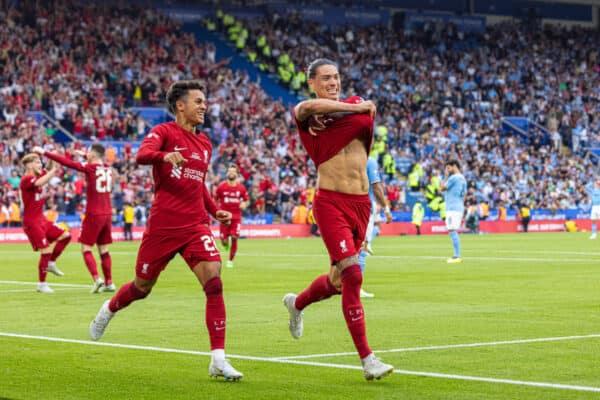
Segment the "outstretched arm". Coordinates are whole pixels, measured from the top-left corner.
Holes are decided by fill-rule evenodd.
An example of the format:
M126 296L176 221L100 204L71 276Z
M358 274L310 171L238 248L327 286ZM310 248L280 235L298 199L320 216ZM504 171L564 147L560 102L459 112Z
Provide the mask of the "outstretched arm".
M76 162L67 158L51 152L45 150L38 146L36 146L31 150L41 156L44 156L65 166L76 170L82 172L86 171L82 163Z

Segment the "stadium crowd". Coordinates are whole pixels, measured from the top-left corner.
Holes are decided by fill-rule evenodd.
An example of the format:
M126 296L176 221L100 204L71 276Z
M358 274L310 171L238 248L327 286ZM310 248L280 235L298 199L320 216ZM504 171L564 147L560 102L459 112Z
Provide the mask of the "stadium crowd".
M584 147L600 141L600 68L597 45L600 41L598 32L549 28L541 32L514 25L490 27L485 35L466 35L451 27L427 25L417 31L395 31L382 27L339 29L302 20L297 16L272 16L240 22L249 30L245 52L260 50L256 62L276 66L283 54L299 73L313 58L325 56L340 62L345 95L359 94L378 103L378 124L373 155L381 164L389 200L394 210L405 210L406 193L424 188L442 172L443 161L449 153L460 156L469 185L469 201L509 207L524 199L537 208L586 207L590 201L583 187L592 177L595 167ZM300 145L289 108L269 97L245 72L230 70L227 59L217 62L214 44L196 42L193 34L183 32L179 24L153 11L133 7L107 8L66 2L29 9L26 1L2 16L8 22L0 28L0 110L0 196L8 217L18 200L19 159L36 144L62 153L83 146L75 141L65 149L52 139L56 129L26 116L28 110L43 111L81 139L139 139L148 128L144 120L128 110L135 105L163 106L164 92L170 83L179 79L198 78L206 80L209 105L206 128L216 148L209 183L212 188L223 179L228 164L237 163L250 195L249 214L274 213L279 220L288 222L295 204L310 202L315 184L314 169ZM121 155L109 147L106 155L118 174L114 191L115 216L129 203L136 206L139 225L143 224L152 194L152 181L147 169L136 167L129 144ZM83 178L65 169L51 185L48 208L72 215L83 209L84 195ZM502 114L527 116L543 128L524 137L501 133L500 118ZM271 49L268 57L255 45L263 34ZM418 174L418 186L410 184L410 173ZM80 15L77 25L69 22L71 15ZM228 29L219 21L218 29Z
M599 31L549 26L540 31L512 23L493 26L483 35L461 33L453 25L437 26L428 23L420 30L393 30L386 27L337 27L303 20L297 15L272 15L260 19L256 18L239 21L248 30L247 51L258 53L258 62L273 66L272 72L279 72L276 66L287 60L298 71L316 57L326 57L340 62L346 96L360 95L378 102L379 132L385 144L375 145L375 152L389 178L393 180L398 159L409 159L401 173L406 176L410 171L407 167L417 161L423 170L420 176L422 187L442 172L442 164L447 154L456 154L463 160L469 181L471 202L487 202L493 208L501 202L510 206L524 197L538 208L569 208L586 205L589 201L582 185L590 181L594 166L584 149L600 141L600 86ZM530 131L525 139L501 133L501 115L526 117L540 127ZM295 90L294 81L279 73L280 82ZM263 50L265 45L272 46L266 54ZM224 22L219 29L229 30Z

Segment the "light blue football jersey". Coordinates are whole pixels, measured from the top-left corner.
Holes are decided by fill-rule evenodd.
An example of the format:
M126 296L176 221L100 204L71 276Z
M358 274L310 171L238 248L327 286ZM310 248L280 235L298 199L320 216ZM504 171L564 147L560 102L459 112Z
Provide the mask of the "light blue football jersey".
M600 188L594 188L594 184L593 182L586 185L586 188L591 197L592 202L592 206L600 206Z
M374 207L376 200L371 186L375 183L381 182L381 177L379 171L379 167L377 161L369 156L367 164L367 172L369 184L369 195L371 202Z
M464 197L466 194L467 189L467 185L465 177L460 173L456 173L451 175L447 181L446 186L447 188L444 195L444 200L446 204L446 211L453 211L464 212Z

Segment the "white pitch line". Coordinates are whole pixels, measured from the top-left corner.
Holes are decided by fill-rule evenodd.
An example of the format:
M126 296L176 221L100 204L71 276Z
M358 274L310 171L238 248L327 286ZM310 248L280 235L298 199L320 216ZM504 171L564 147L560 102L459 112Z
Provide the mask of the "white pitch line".
M581 386L577 385L559 384L542 382L526 381L506 379L481 377L464 375L448 374L427 372L400 370L394 370L394 373L409 375L424 376L437 378L452 379L493 383L497 383L515 385L547 388L591 392L600 392L600 387Z
M480 261L516 261L539 262L564 262L564 260L558 260L555 258L540 258L518 257L487 257L470 256L466 257L463 257L463 261L473 260ZM266 254L262 253L236 253L240 256L270 258L276 257L297 258L303 258L319 256L326 258L326 255L318 254L278 254L270 253ZM379 255L371 256L378 259L388 259L411 260L417 259L430 260L446 260L448 256L419 256ZM587 263L600 262L600 259L587 259L569 259L568 263Z
M4 280L0 280L0 284L15 285L36 285L39 283L37 282L15 281ZM90 288L91 284L87 285L83 284L74 284L58 283L54 283L53 281L52 286L64 287L83 288Z
M569 255L574 255L595 256L600 256L600 252L571 251L564 251L542 250L530 250L525 251L526 254L546 254ZM494 250L496 249L490 250L497 253L518 254L523 254L523 251L513 250ZM480 252L480 250L476 250L466 249L466 252Z
M574 340L596 338L600 338L600 334L591 334L587 335L579 335L559 337L552 337L498 341L461 344L442 345L438 345L415 347L381 350L374 351L378 354L383 353L415 352L417 351L438 350L460 348L466 348L492 346L530 343ZM283 357L277 358L279 359L292 360L329 357L349 356L357 354L354 352L341 352L337 353L328 353Z
M20 289L8 290L4 290L0 289L0 294L3 293L31 293L35 291L32 289ZM75 288L58 288L52 289L55 291L63 291L74 290L78 290L82 289L77 287Z
M450 379L491 383L495 383L546 388L590 392L600 392L600 387L596 387L540 382L505 379L481 377L464 375L438 373L432 372L403 370L397 369L393 373L405 375L422 376L446 379ZM50 337L0 332L0 336L27 339L79 344L153 351L194 355L210 356L212 353L187 350L176 349L148 346L144 346L81 340ZM260 357L228 354L227 356L232 359L238 359L276 363L313 366L342 369L362 370L360 366L340 364L325 363L273 358Z
M529 257L494 257L468 256L463 258L464 260L487 261L493 262L496 261L512 261L535 262L563 262L566 260L558 260L555 258ZM323 253L301 254L265 253L242 253L236 253L240 256L269 258L278 257L295 258L318 257L327 258L327 255ZM388 259L411 260L417 259L428 260L446 260L448 256L404 255L380 255L376 254L370 257L381 259ZM538 254L553 254L576 255L586 256L587 255L600 255L600 253L590 252L557 252L538 250L540 251L527 251L529 252L514 251L492 250L499 253L512 253L525 254L529 253ZM579 259L569 259L568 263L587 263L600 262L600 258L596 259L588 258L583 258ZM137 254L137 251L110 251L114 255L130 255ZM467 254L469 249L464 249ZM2 251L3 254L10 251Z

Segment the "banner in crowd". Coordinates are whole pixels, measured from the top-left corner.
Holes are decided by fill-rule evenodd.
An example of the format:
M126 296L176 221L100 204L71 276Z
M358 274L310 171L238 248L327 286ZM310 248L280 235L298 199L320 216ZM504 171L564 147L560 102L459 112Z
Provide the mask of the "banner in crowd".
M531 221L544 220L565 220L569 219L576 220L584 220L589 218L589 210L572 209L556 210L537 209L532 211L531 216ZM242 220L242 225L272 225L274 221L274 213L268 213L244 216ZM81 217L78 215L59 215L58 222L64 223L71 228L79 228L81 225ZM412 213L405 211L392 211L393 222L398 223L412 223ZM424 223L431 222L443 223L444 221L439 217L439 213L433 213L428 208L423 220ZM514 210L510 210L506 216L506 221L511 222L518 221L518 215ZM498 214L497 210L490 210L487 222L497 222L498 218ZM115 225L119 224L113 221ZM485 221L478 221L482 223Z
M383 24L384 25L388 23L390 19L390 15L388 11L384 10L353 8L306 6L302 5L286 4L276 4L268 4L269 11L273 12L286 13L294 12L300 14L303 19L313 21L331 26L338 25L351 25L366 26Z
M178 20L182 22L188 22L199 21L205 18L211 17L213 13L209 8L203 7L170 7L167 6L163 7L158 7L157 10L170 18Z
M531 210L531 220L555 220L578 219L586 219L590 217L590 210L574 208L572 209L561 209L557 210L541 209L535 209ZM394 211L392 214L394 222L412 222L412 211ZM427 206L423 222L435 222L442 221L438 212L432 212ZM514 221L518 220L518 213L513 209L508 209L506 216L506 221ZM490 209L487 221L498 221L498 209Z
M451 24L455 25L459 31L468 32L485 33L486 25L486 21L485 17L469 16L435 13L405 12L405 27L414 30L422 28L424 24L428 22L439 23L444 25Z
M273 224L269 225L242 225L241 232L241 237L250 239L267 238L293 238L310 237L310 226L302 224ZM480 221L479 228L479 233L514 233L523 231L520 221ZM387 236L416 235L416 229L413 224L406 222L395 222L388 224L382 224L380 235ZM528 232L558 232L565 231L564 220L537 220L529 222ZM27 237L21 228L0 228L0 244L19 243L28 243ZM446 234L447 230L443 221L437 222L424 222L421 227L421 234ZM575 222L579 230L589 231L591 227L591 221L587 219L576 219ZM114 227L112 233L113 240L120 241L124 239L122 227ZM134 240L141 240L145 227L134 227L132 234ZM71 228L72 238L79 238L80 227ZM219 226L212 226L211 230L215 238L219 238Z
M478 233L484 234L507 233L514 233L523 232L521 221L479 221ZM531 221L528 226L528 232L561 232L565 231L565 219L540 219ZM380 235L416 235L416 227L410 223L392 223L390 224L381 224ZM437 222L424 222L421 226L421 234L447 234L447 228L442 220ZM591 221L588 219L573 219L579 231L587 231L591 230ZM462 233L468 233L468 229L463 229Z

